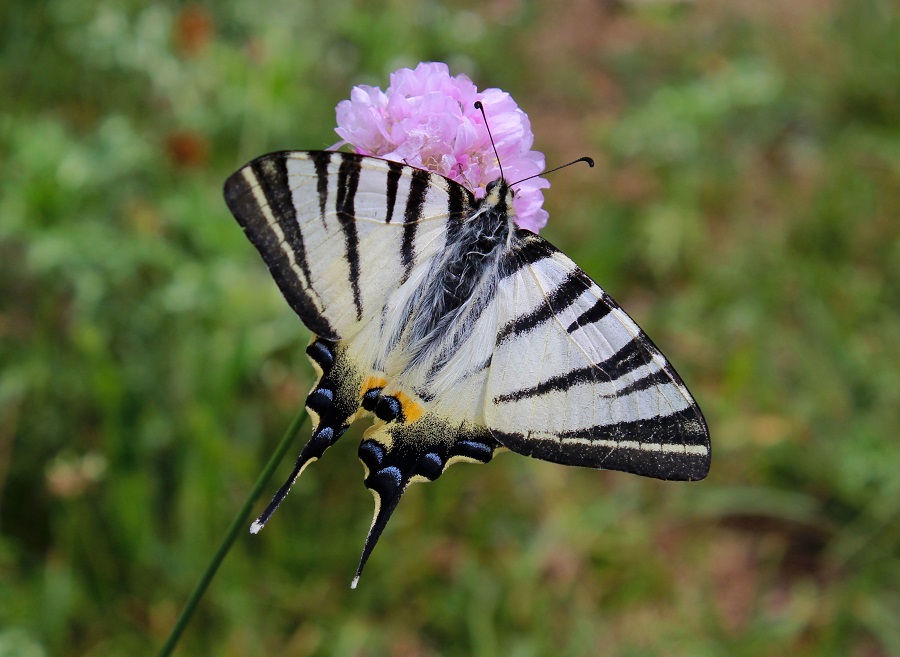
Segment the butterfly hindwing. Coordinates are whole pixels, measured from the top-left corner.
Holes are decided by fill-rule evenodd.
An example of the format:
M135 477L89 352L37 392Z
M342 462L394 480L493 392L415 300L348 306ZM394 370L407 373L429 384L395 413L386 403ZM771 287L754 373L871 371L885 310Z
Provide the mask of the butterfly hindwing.
M459 461L487 463L498 450L504 449L485 427L468 422L452 420L428 411L428 404L397 391L394 395L383 395L379 398L375 424L367 430L359 447L359 457L364 465L366 473L364 482L375 498L375 509L357 572L358 577L403 493L411 483L435 481L452 463Z
M705 478L710 459L708 430L701 412L674 369L650 340L622 309L570 259L539 236L519 230L498 293L499 328L487 386L486 423L497 439L514 452L565 464L619 470L662 479L692 480Z
M366 412L362 407L363 370L348 356L346 345L313 335L307 350L308 357L317 375L316 382L306 399L306 407L312 421L312 435L297 458L293 470L264 511L253 524L251 531L258 533L278 507L296 480L308 465L322 457L325 451L337 441L359 415Z

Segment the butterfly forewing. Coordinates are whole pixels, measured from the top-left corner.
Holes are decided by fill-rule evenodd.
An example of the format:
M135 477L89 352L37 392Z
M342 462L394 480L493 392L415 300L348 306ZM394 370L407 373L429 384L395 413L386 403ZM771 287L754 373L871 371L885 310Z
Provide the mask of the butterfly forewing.
M498 299L499 330L488 381L485 419L495 438L515 452L566 464L620 470L657 478L689 480L705 478L709 465L708 431L701 412L676 372L655 346L619 306L573 262L540 237L519 230L510 273L503 278Z
M393 162L353 154L322 151L274 153L257 158L231 176L225 184L225 200L251 241L259 250L286 299L311 331L332 341L354 336L369 320L379 317L392 292L415 276L417 266L422 276L432 258L446 246L450 212L464 213L474 201L470 192L437 175Z

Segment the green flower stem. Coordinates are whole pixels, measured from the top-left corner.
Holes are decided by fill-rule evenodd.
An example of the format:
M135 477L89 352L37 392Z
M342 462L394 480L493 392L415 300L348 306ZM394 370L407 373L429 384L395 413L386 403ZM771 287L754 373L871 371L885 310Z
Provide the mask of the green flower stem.
M173 651L181 635L194 613L198 604L218 569L237 537L241 529L245 527L252 507L259 497L271 476L283 458L307 417L306 409L302 408L290 425L231 524L223 540L186 603L166 642L158 654L158 657L168 657Z

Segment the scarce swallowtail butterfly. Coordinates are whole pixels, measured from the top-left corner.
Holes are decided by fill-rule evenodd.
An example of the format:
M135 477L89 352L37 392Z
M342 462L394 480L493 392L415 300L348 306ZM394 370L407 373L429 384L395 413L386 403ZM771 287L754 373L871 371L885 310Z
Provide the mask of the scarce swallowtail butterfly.
M465 187L442 176L396 162L345 152L275 152L253 160L226 180L224 193L228 206L267 265L285 298L313 334L307 352L318 378L306 401L314 429L286 483L250 530L260 530L304 468L319 457L361 416L376 416L358 448L367 486L375 497L375 512L352 587L405 490L414 481L434 481L455 461L486 463L502 449L561 464L616 470L667 480L698 480L706 477L710 463L709 433L703 415L679 375L634 321L576 264L546 240L514 225L511 208L514 191L503 177L490 184L480 201Z

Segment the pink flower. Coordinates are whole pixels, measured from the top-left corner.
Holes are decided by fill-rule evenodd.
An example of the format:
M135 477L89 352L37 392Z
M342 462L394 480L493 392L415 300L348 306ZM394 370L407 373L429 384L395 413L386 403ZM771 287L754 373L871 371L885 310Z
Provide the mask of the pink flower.
M419 63L415 70L401 69L391 74L390 83L385 93L376 87L362 85L352 88L350 98L337 104L337 134L358 153L401 162L441 174L471 189L477 198L483 198L486 184L500 177L500 171L481 112L473 106L479 99L483 105L506 179L512 182L540 173L545 167L544 154L531 150L533 136L528 118L507 92L492 88L480 92L465 75L451 77L446 63ZM542 209L543 197L541 190L550 186L544 178L534 178L515 187L514 207L516 224L536 233L547 224L548 213Z

